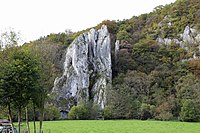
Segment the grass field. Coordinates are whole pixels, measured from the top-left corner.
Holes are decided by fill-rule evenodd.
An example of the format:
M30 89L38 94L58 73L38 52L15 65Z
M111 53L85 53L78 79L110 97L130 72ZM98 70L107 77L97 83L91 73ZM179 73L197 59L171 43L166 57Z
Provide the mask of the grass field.
M67 120L63 121L44 121L44 133L200 133L200 123L196 123L176 122L154 121L149 121L129 120L87 120L83 121L79 120L74 121ZM30 123L31 129L33 129L33 124L32 122ZM30 131L33 132L33 131L34 130Z

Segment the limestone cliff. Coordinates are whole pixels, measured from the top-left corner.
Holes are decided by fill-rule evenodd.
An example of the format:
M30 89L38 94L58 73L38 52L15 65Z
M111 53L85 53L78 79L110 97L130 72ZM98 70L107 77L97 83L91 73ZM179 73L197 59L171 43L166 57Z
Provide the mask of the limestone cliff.
M66 99L66 105L68 109L82 101L92 101L95 103L99 104L101 108L104 108L106 101L106 88L112 81L111 57L111 52L110 35L107 29L107 26L103 25L99 30L92 29L87 33L82 34L73 41L71 45L67 48L65 60L63 67L64 67L64 71L61 77L56 78L54 85L53 92L57 93L57 101L62 99Z

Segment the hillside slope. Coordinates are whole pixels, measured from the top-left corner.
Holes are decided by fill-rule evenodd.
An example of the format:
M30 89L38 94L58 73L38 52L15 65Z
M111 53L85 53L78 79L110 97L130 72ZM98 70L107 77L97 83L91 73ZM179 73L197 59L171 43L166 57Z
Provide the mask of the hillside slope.
M89 112L85 118L97 118L92 116L96 110L96 115L103 115L106 120L111 118L118 119L150 119L169 120L196 121L200 121L200 101L200 83L199 79L200 61L200 4L200 0L177 0L176 2L168 5L155 7L154 11L150 13L144 14L120 21L114 21L106 20L92 28L99 29L103 25L107 25L111 48L112 70L112 87L106 87L106 95L102 96L106 99L104 110L94 109L96 106L92 101L81 102L81 107L84 106ZM56 77L60 77L66 71L63 64L65 59L66 52L66 48L69 47L73 40L80 35L86 34L91 28L76 33L66 32L67 33L52 34L22 47L32 49L38 48L40 53L45 53L43 64L49 67L45 70L48 70L47 82L50 94L53 87L53 81ZM60 103L68 109L68 101L57 103L51 103L60 107ZM101 75L93 76L95 82ZM58 95L49 95L54 99ZM79 108L79 104L75 107ZM67 81L71 78L64 80ZM55 48L57 52L53 50Z

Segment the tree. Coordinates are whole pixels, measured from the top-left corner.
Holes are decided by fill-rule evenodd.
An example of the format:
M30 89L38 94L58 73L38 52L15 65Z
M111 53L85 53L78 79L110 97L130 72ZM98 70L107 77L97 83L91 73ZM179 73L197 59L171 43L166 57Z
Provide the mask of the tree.
M156 108L155 113L156 113L155 118L159 120L171 120L173 117L172 111L172 107L171 106L173 105L169 105L171 104L167 101L165 102L164 102Z
M107 90L107 106L109 106L112 113L112 117L115 119L134 119L138 118L138 116L140 104L139 100L137 98L136 94L134 94L130 87L124 84L118 84Z
M179 100L179 101L181 105L182 100L189 99L194 99L198 98L199 87L200 85L200 81L197 79L196 78L193 74L189 74L185 76L182 76L178 81L175 87L177 92L177 96Z
M137 66L137 70L141 71L145 73L148 73L155 69L156 66L160 65L160 62L158 58L159 56L158 49L159 51L159 45L157 45L155 40L147 39L145 40L144 40L138 43L133 46L132 55L132 57L135 61L137 65L135 66Z
M130 39L130 35L131 37L130 32L129 34L126 30L122 30L118 32L117 35L117 39L120 40L129 41Z
M200 113L198 109L200 106L200 96L199 98L200 93L199 89L200 87L200 83L199 79L198 79L192 74L188 74L188 75L181 77L177 83L176 87L178 102L179 100L179 107L180 113L179 111L180 116L180 120L185 121L198 121L200 118Z
M60 74L60 65L59 65L63 55L64 51L63 46L51 42L51 43L47 41L47 42L42 40L38 40L33 43L28 44L24 46L24 48L34 55L35 55L39 63L39 65L41 69L40 76L41 76L40 81L38 87L37 93L36 91L34 98L32 98L33 106L34 110L33 108L34 111L36 107L39 109L40 115L40 119L39 117L40 122L40 126L39 131L41 133L42 131L42 127L44 112L44 106L47 101L48 95L52 90L54 81L56 77ZM39 93L41 95L36 95Z
M138 119L141 112L142 113L144 114L141 114L143 118L141 119L146 119L151 117L150 115L146 117L145 115L147 114L143 105L141 110L141 103L142 103L147 101L150 94L150 85L151 81L150 77L146 74L141 72L135 71L128 71L126 75L122 74L118 74L118 76L113 79L113 87L108 89L107 90L107 103L110 108L111 113L112 111L112 116L115 118L129 118L134 119L132 118Z
M191 122L198 121L199 119L199 114L200 116L199 111L199 107L198 109L197 105L194 100L189 99L185 99L187 100L184 100L183 105L181 108L180 116L180 120L183 121Z
M7 104L8 108L11 105L9 105L11 102L18 111L18 125L19 131L20 133L20 128L21 114L22 108L24 108L28 103L31 97L31 93L33 92L36 87L38 83L38 79L40 78L39 73L39 69L37 61L33 58L33 56L26 52L18 49L16 47L16 51L11 54L10 56L10 60L2 65L0 77L1 81L0 84L3 96L2 99L9 99L7 100Z
M131 58L131 54L125 50L126 51L122 50L118 52L117 55L117 59L115 60L115 64L113 68L113 74L115 77L116 73L116 72L121 73L125 73L129 70L133 70L137 68L137 65L135 61L133 61L135 60Z
M200 60L198 57L197 59L193 59L189 61L189 68L192 73L197 77L200 78Z
M20 33L19 32L15 32L11 27L9 30L2 33L1 32L0 41L0 51L2 51L1 54L0 58L1 64L2 69L0 70L4 73L5 72L6 74L7 68L6 66L8 65L9 56L8 55L14 51L16 51L12 48L18 45L19 41L21 41ZM14 130L14 126L12 120L11 105L10 101L11 103L11 96L9 91L13 90L10 88L9 88L6 94L3 91L0 91L4 93L2 93L0 95L4 97L7 97L2 100L1 99L1 104L8 107L8 111L9 117L11 124L11 125ZM2 79L0 77L0 84L3 86L0 86L0 90L7 86L8 88L8 86L4 84ZM3 51L4 50L2 49L6 49L8 50L5 50ZM1 74L3 73L1 73L0 75L2 76ZM11 48L9 49L7 48Z
M135 71L128 71L125 78L124 77L124 82L131 90L133 94L143 96L149 96L150 90L150 80L149 76L144 73Z
M9 29L2 33L0 37L0 50L2 49L14 47L19 45L20 40L21 42L20 32L15 32L14 29L10 28Z
M6 61L3 62L3 60L1 60L0 69L1 69L0 74L0 96L1 100L0 102L1 106L9 108L8 109L8 114L11 124L12 128L14 128L13 122L12 119L11 107L12 101L12 96L14 93L14 92L13 88L10 88L10 86L9 82L6 81L9 80L10 80L11 73L8 71L9 67L9 63Z

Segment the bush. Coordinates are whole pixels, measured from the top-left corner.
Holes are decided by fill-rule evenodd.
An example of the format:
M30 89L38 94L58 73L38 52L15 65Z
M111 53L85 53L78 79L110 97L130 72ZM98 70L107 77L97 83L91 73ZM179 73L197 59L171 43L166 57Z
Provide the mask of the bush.
M73 106L69 112L68 115L68 119L72 119L73 120L77 118L76 116L77 114L77 110L76 106Z
M142 102L140 109L140 119L145 120L152 118L152 112L153 108L156 108L154 106L149 104L143 103Z
M84 119L88 119L88 114L89 112L86 106L87 105L81 104L77 106L73 106L70 111L68 115L69 120L70 119L75 119L73 120L77 119L84 120Z
M82 119L80 120L87 119L88 119L88 114L89 112L87 108L84 104L80 104L82 105L78 105L77 108L77 119Z
M112 118L112 114L111 110L109 106L106 106L103 111L103 115L104 119L111 119Z
M173 119L173 115L171 109L172 111L172 109L171 105L167 102L163 102L161 105L156 108L156 114L155 119L160 120L165 120L163 121L168 120L172 120Z
M100 116L101 110L99 105L98 104L94 104L92 103L87 106L89 112L88 117L88 119L98 119Z
M184 100L182 108L181 106L180 119L181 121L192 122L198 121L198 115L199 117L198 112L198 110L196 106L196 104L193 100L189 99L185 99L187 100Z
M44 120L55 120L59 118L60 117L60 113L58 109L52 105L47 105L44 110Z

